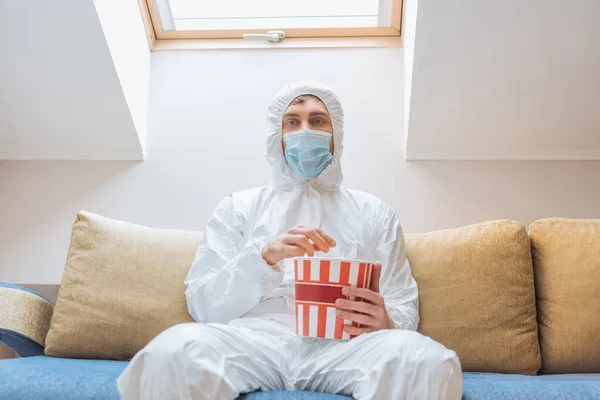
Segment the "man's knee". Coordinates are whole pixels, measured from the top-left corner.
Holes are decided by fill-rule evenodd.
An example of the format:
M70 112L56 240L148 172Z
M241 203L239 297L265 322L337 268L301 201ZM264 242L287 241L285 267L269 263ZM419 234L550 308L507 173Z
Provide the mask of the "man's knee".
M416 332L399 330L391 330L387 335L386 342L390 344L385 348L392 356L391 358L401 365L409 365L414 372L421 375L430 382L432 390L437 391L447 399L460 399L462 395L462 371L459 359L455 352L430 338ZM394 343L403 343L395 347Z
M216 373L214 366L223 354L218 354L223 350L222 339L223 335L217 333L218 327L196 323L186 323L171 327L158 335L145 347L136 354L120 378L123 383L129 379L140 380L143 376L170 379L174 379L168 374L181 369L181 371L204 370L208 372ZM169 366L177 366L177 368L169 368ZM191 364L194 368L188 368Z
M443 394L445 399L460 399L462 392L462 371L459 359L454 351L448 349L443 345L417 332L402 330L389 330L380 339L384 343L385 353L389 354L388 364L396 366L404 365L430 382L431 387ZM399 372L406 370L401 368Z
M391 359L401 359L403 363L416 363L432 369L448 371L448 373L456 371L460 372L461 369L459 360L455 352L448 349L441 344L417 332L397 329L378 332L376 337L381 354Z
M227 327L220 327L195 323L176 325L166 330L153 339L149 344L136 355L119 378L117 382L119 393L123 399L187 399L196 398L203 399L222 398L226 399L235 398L237 392L229 386L219 386L220 395L214 398L213 385L220 385L224 373L221 364L221 359L227 348Z
M183 378L186 374L182 372L195 373L206 373L217 376L221 375L220 358L223 357L224 349L222 342L223 334L219 335L216 327L197 323L187 323L174 326L159 334L144 348L137 353L119 379L119 389L124 388L127 382L140 382L145 379L161 380L165 379L170 380ZM177 377L171 375L175 373Z
M462 371L460 362L455 352L448 349L440 345L437 349L432 349L424 354L422 362L425 368L446 381L456 381L458 380L462 382Z
M170 359L178 359L180 362L182 358L195 357L200 355L204 358L209 358L216 349L221 349L224 335L218 333L219 328L212 325L208 325L197 323L187 323L174 326L161 333L152 340L140 353L146 354L148 358L152 358L158 360L162 359L166 361Z
M462 370L460 362L455 352L448 349L441 345L437 350L430 351L423 362L424 368L427 372L433 385L441 397L448 400L458 400L462 398L463 383L462 376Z

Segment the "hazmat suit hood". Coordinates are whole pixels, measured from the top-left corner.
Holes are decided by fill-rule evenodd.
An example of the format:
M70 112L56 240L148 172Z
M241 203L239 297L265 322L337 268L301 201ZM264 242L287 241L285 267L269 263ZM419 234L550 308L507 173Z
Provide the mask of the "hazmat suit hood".
M332 160L325 170L316 178L310 181L313 185L326 189L333 190L339 188L343 179L340 160L343 150L343 110L336 93L330 88L320 83L309 81L300 81L289 85L282 89L274 98L268 109L267 151L266 156L273 172L273 186L280 189L284 189L296 185L303 185L306 181L296 176L289 167L284 155L282 143L282 117L285 111L291 103L293 99L301 95L312 95L318 97L325 105L329 113L333 128L333 142L334 148Z

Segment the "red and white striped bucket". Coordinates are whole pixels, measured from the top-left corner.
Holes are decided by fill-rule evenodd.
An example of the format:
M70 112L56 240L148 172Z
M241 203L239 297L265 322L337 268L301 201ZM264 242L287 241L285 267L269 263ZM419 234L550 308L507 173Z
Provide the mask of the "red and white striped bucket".
M335 302L338 298L346 298L359 301L363 299L345 296L341 293L343 287L369 288L373 263L364 261L307 257L293 258L295 278L295 300L296 334L304 336L332 339L349 339L354 337L343 330L343 325L361 326L355 322L337 317Z

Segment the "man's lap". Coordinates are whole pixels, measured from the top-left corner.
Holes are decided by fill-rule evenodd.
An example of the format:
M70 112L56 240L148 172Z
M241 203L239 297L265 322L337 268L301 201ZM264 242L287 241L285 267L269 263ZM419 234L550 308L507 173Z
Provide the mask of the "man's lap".
M160 334L134 358L120 380L120 390L127 387L130 378L139 381L138 377L147 377L141 379L164 380L167 386L174 380L202 386L204 381L225 380L233 393L243 393L258 390L299 390L342 394L355 396L375 390L392 376L406 376L403 380L394 379L399 387L417 382L412 375L424 371L433 371L441 365L452 361L455 354L436 342L415 332L399 330L386 330L362 335L348 341L327 340L297 336L281 325L267 321L238 321L230 325L190 323L175 326ZM177 375L163 374L168 370ZM249 329L254 325L261 329Z
M230 325L193 323L179 325L169 329L161 334L148 345L147 351L181 348L187 356L197 359L204 357L216 357L226 360L232 356L238 359L243 358L247 364L256 364L273 370L295 380L309 380L315 374L355 370L366 373L375 365L401 354L402 363L410 364L419 361L423 354L439 353L447 350L442 345L416 332L400 330L386 330L364 334L354 339L343 341L296 336L280 324L261 320L247 321L237 320ZM261 329L250 329L254 327Z

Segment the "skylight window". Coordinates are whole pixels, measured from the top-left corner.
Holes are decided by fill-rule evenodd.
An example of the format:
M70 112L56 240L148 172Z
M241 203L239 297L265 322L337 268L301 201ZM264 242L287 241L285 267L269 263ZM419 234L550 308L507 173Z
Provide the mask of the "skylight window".
M244 34L265 34L269 31L283 32L286 38L303 37L357 37L400 36L401 0L253 0L146 0L157 39L228 38L242 38Z

